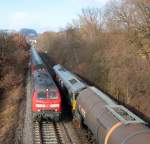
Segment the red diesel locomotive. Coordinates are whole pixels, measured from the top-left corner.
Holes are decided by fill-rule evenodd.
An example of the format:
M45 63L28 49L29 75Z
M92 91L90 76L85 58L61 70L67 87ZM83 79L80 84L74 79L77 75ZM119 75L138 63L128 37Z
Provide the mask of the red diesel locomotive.
M31 49L32 53L32 68L34 67L36 69L32 69L32 109L33 120L40 120L44 118L45 119L50 119L56 121L60 120L62 108L61 102L62 104L60 93L55 83L52 78L48 72L44 63L41 59L37 52L36 52L35 48L33 48Z

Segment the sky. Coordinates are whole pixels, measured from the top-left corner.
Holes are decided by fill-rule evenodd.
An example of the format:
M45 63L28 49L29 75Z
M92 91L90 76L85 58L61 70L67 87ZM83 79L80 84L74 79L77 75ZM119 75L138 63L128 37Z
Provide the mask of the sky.
M0 29L9 29L18 30L22 28L32 28L38 31L38 32L51 31L57 31L61 28L64 28L67 24L72 22L72 20L77 18L80 13L82 8L92 7L97 8L101 8L110 0L0 0Z

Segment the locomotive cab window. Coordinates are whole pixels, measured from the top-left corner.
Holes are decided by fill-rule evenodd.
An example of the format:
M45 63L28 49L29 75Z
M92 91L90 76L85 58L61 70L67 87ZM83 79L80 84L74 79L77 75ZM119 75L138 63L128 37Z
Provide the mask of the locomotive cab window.
M56 91L49 91L48 94L48 99L58 99L58 95L57 95Z
M45 92L41 91L40 93L39 91L37 98L40 99L46 99L46 97Z

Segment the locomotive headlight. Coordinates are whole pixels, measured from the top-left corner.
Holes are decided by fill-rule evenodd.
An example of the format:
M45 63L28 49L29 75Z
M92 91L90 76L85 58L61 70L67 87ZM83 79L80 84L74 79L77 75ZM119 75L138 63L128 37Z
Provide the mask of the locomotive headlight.
M41 108L43 108L47 106L44 104L36 104L36 107Z
M51 108L55 108L59 107L59 104L51 104L50 106Z

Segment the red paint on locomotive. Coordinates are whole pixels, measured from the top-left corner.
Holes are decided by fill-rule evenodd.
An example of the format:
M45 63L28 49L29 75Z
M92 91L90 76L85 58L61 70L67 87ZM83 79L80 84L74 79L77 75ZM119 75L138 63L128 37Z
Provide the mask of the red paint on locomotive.
M46 89L45 94L44 93L39 90L35 90L33 93L32 100L32 108L33 112L40 112L44 110L54 111L56 112L60 112L62 111L61 100L61 96L59 90L55 91L51 91L53 92L47 90ZM54 96L53 94L53 98L50 98L50 95L52 93L57 95ZM43 93L44 95L42 97L41 93Z

